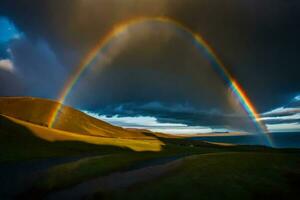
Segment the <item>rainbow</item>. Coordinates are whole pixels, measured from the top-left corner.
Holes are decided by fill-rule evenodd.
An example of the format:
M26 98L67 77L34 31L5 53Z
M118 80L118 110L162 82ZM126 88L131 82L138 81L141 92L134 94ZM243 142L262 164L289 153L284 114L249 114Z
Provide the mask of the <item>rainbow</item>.
M225 66L217 56L209 45L199 34L195 33L190 29L182 24L176 21L166 17L141 17L125 21L114 26L111 31L107 33L104 37L99 40L95 46L83 59L70 77L65 84L58 98L59 103L53 110L50 114L48 125L49 127L53 127L59 112L63 104L75 85L78 81L84 72L93 62L97 58L99 53L105 54L108 48L110 43L120 36L130 27L149 22L155 22L164 24L169 25L173 27L181 33L191 38L193 45L199 50L202 55L206 56L211 65L214 69L221 77L229 87L235 96L239 101L240 104L254 123L256 127L258 132L266 134L268 142L272 146L272 141L267 129L260 119L260 116L251 102L246 93L238 83L229 72Z

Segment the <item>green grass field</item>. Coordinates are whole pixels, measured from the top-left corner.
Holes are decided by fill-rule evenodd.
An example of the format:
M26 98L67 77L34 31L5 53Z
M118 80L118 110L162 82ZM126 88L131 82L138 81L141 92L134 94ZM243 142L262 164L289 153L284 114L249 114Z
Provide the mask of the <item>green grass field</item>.
M300 159L299 154L291 155L276 153L216 153L199 155L186 158L183 163L174 171L160 178L141 185L134 185L125 189L120 189L113 191L103 191L99 190L98 194L93 195L94 199L295 199L299 194L298 189L300 185Z
M0 199L45 199L145 199L241 199L296 199L300 195L298 189L300 185L300 149L274 149L261 146L228 146L213 144L181 137L170 137L166 135L140 132L135 131L130 137L137 136L130 139L131 143L123 146L116 142L95 144L89 141L68 139L63 141L57 140L50 141L42 138L51 138L53 133L58 138L59 131L39 125L17 121L0 115L0 169L1 173L0 180L4 182L0 190ZM121 141L127 130L116 133ZM98 136L97 140L102 140L102 136ZM113 128L107 132L120 129ZM112 136L111 140L119 140ZM83 128L78 125L77 130ZM36 130L31 128L37 126ZM37 135L35 131L40 131ZM95 120L86 118L91 121Z

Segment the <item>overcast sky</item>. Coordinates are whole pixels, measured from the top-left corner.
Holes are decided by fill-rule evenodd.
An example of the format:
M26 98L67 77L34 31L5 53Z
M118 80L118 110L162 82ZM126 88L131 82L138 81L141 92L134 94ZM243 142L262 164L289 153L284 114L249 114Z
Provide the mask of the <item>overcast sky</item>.
M300 2L295 0L229 0L225 1L197 0L94 0L0 0L0 96L27 95L55 99L67 79L84 56L94 46L96 42L112 29L114 25L132 18L144 16L149 17L165 16L181 23L204 37L235 78L241 84L270 130L279 131L300 130L300 77L299 47L300 43ZM128 117L146 116L150 122L178 124L194 128L240 130L251 130L252 125L245 113L235 106L234 100L227 86L214 71L205 57L198 52L195 47L166 25L145 23L131 30L110 46L117 52L104 67L99 67L97 63L90 67L77 83L66 102L77 108L107 117L121 118L128 122Z

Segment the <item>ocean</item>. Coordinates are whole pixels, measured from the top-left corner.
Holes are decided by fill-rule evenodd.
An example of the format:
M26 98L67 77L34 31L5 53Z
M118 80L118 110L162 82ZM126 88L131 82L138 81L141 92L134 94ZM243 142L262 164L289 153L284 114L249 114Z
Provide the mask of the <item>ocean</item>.
M261 138L254 135L238 135L236 136L213 136L197 137L193 137L192 140L199 140L211 142L230 143L234 144L249 145L264 145L271 146L264 141L266 140L261 139ZM300 148L300 132L277 132L275 133L269 133L273 145L272 146L276 148Z

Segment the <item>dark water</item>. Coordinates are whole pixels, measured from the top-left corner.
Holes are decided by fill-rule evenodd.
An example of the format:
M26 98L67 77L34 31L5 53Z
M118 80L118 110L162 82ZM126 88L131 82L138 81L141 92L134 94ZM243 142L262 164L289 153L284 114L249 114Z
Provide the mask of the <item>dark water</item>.
M272 146L278 148L300 148L300 132L282 132L280 133L269 133L269 139L264 136L259 137L259 136L252 135L242 136L215 136L199 137L195 137L191 139L195 140L200 140L212 142L232 143L232 144L253 145L263 145Z

